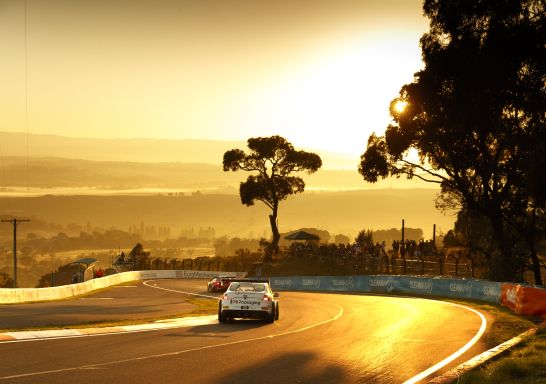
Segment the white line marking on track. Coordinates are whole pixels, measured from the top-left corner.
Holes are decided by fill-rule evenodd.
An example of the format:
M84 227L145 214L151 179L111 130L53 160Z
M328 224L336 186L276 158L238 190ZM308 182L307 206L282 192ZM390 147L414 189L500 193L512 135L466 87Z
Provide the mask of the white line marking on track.
M79 298L79 300L113 300L113 298L109 297L90 297L86 298Z
M481 338L485 331L487 326L487 321L483 314L471 308L461 305L453 303L448 302L444 302L444 303L466 309L478 315L481 319L481 325L478 331L471 340L467 342L464 346L454 353L443 360L425 370L417 375L406 381L402 384L414 384L425 378L450 363L470 349Z
M41 339L54 339L71 337L80 335L82 334L75 330L56 330L32 331L20 331L16 332L12 333L5 333L11 336L16 333L18 337L25 339L22 340L9 340L1 343L11 343L21 341L35 341Z
M143 285L153 288L168 291L185 294L189 295L196 296L204 297L214 299L219 299L219 296L215 296L199 294L188 292L170 289L157 286L156 284L152 285L148 284L149 282L154 280L150 280L143 282Z
M305 327L295 330L254 338L206 346L166 353L140 357L125 359L103 363L85 365L74 367L64 368L53 370L37 372L33 372L15 375L0 377L0 380L4 380L17 378L39 376L50 374L72 371L83 369L97 369L118 364L128 363L138 361L148 360L150 359L175 356L192 352L201 351L215 348L241 344L251 342L279 337L302 332L337 320L343 315L344 311L342 307L336 304L334 304L339 310L335 316L327 320Z

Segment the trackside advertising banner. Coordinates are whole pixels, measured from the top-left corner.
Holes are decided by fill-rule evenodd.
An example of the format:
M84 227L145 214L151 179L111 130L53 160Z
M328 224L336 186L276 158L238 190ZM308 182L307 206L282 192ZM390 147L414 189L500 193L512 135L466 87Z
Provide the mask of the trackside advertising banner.
M284 277L271 277L270 281L273 289L282 290L327 291L341 291L391 293L389 292L420 294L458 298L467 298L496 303L500 303L501 287L500 283L477 280L433 278L404 276L375 275L373 276L306 276Z

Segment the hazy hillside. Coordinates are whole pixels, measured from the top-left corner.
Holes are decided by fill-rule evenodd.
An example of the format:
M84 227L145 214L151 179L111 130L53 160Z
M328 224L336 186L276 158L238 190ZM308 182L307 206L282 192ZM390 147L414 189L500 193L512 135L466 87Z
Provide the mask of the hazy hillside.
M214 165L208 164L151 163L96 161L73 159L47 158L31 158L27 159L22 157L3 157L0 175L0 186L7 187L55 188L60 187L79 188L83 187L105 189L138 188L175 188L195 190L201 188L221 188L227 186L235 186L240 176L232 173L223 172L221 164Z
M0 214L36 218L48 223L88 225L106 228L116 227L127 230L130 226L151 225L171 228L171 235L176 236L182 229L214 227L217 235L256 237L269 234L268 213L262 203L250 208L241 205L237 192L239 183L248 177L246 172L223 172L221 165L223 151L235 147L243 147L245 143L196 140L147 140L79 139L45 135L28 135L28 158L26 154L26 134L0 133ZM433 224L446 231L452 227L453 217L441 215L433 206L437 189L423 189L432 185L403 179L382 181L373 185L365 183L356 171L358 159L353 159L349 170L336 170L325 167L312 175L304 175L307 191L302 195L291 197L280 206L279 224L282 231L306 227L316 227L353 236L361 229L384 229L400 226L401 219L406 219L407 226L424 230L425 236L430 236ZM333 191L346 190L353 192L312 192L319 190ZM196 191L208 192L204 195L189 193ZM8 227L0 234L9 236ZM20 229L23 237L25 229L23 224Z
M53 157L105 161L142 162L170 162L221 164L224 151L234 148L245 148L247 142L203 140L167 140L139 138L135 139L115 139L75 138L52 135L28 134L20 133L0 132L0 153L4 156L27 156L27 142L28 144L28 157ZM359 160L358 156L350 156L342 154L308 149L318 153L323 159L325 168L338 168L355 169Z
M183 191L230 189L235 193L240 182L246 179L248 175L243 172L223 172L220 159L216 164L120 162L108 161L95 161L74 159L9 157L5 156L0 160L0 188L20 187L27 188L88 188L94 193L100 194L102 189L111 193L117 189L171 189ZM393 187L408 188L420 186L435 187L436 185L402 179L391 179L372 184L365 183L356 170L356 165L353 170L335 170L321 169L313 175L303 175L308 190L318 189L323 190L346 190ZM44 194L61 192L44 190L35 192Z
M176 236L184 228L214 227L217 235L242 236L261 236L269 233L268 213L262 203L249 208L242 205L237 195L225 195L212 194L188 196L56 196L0 198L0 214L22 217L35 217L44 221L66 225L70 223L98 226L105 228L116 227L127 230L131 226L140 224L170 227L172 236ZM342 233L353 236L361 229L382 229L400 227L402 218L406 220L406 226L414 228L422 228L426 237L431 237L433 223L444 231L450 229L454 220L454 216L444 216L434 208L435 191L426 189L390 190L386 189L335 193L325 192L307 193L291 197L280 205L279 220L281 232L302 227L315 227L328 230L331 234ZM20 228L21 236L25 236L25 229L23 224ZM5 227L3 233L9 233L9 228Z

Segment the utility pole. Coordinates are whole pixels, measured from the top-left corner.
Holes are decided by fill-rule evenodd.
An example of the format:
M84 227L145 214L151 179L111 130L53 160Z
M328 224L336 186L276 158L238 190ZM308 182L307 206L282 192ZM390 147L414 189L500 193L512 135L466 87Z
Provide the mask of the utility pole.
M402 256L403 260L403 274L406 275L407 271L407 261L406 263L408 249L406 249L405 240L405 221L406 220L402 219L402 241L400 245L401 248L403 248Z
M433 248L434 256L437 256L436 238L436 224L434 224L433 227Z
M27 219L19 219L13 218L15 219L4 220L6 219L0 220L3 222L7 222L12 223L13 227L13 253L14 267L13 288L17 288L17 225L21 222L28 222L31 220Z

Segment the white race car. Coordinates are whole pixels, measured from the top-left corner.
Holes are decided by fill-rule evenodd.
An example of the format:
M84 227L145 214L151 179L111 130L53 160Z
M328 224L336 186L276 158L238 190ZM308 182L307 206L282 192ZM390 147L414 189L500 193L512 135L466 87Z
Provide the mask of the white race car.
M280 295L277 293L273 293L271 289L268 281L260 280L238 280L232 282L225 293L219 301L218 316L219 323L225 323L236 318L240 318L263 319L270 323L272 323L279 318L279 304L277 299Z

